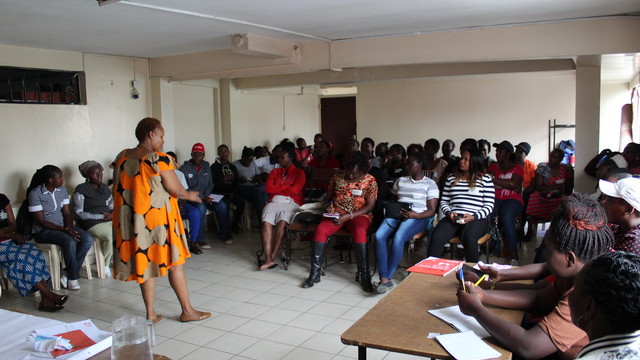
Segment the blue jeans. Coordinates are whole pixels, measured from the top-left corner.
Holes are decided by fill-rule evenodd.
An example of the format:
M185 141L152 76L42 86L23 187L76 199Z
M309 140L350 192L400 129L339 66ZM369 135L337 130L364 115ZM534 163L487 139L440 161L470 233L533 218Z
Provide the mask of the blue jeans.
M94 240L92 236L86 231L74 226L72 229L79 233L80 240L76 242L72 236L61 230L41 229L36 235L36 241L40 243L57 245L61 246L69 280L75 280L79 279L79 272L85 257L92 245Z
M504 235L508 245L509 252L512 254L518 254L517 241L516 222L516 218L522 211L523 205L520 201L513 199L509 199L503 200L495 199L495 204L493 216L499 216L499 220L504 231Z
M391 279L398 266L403 254L404 244L408 241L415 235L429 228L433 221L433 217L422 219L407 219L403 221L395 219L387 218L383 220L375 234L376 242L376 260L380 279L384 278ZM388 240L391 235L393 237L389 245Z
M206 220L206 215L207 209L214 211L216 214L220 228L219 236L223 238L229 236L229 213L227 205L224 201L220 201L209 204L190 202L186 203L183 208L189 222L189 229L191 241L204 242L204 224Z

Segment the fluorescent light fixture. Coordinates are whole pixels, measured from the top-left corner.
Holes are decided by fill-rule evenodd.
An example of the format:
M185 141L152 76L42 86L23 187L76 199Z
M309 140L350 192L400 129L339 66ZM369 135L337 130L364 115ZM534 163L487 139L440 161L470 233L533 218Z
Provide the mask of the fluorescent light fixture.
M99 6L110 5L108 4L116 3L121 1L123 0L97 0Z

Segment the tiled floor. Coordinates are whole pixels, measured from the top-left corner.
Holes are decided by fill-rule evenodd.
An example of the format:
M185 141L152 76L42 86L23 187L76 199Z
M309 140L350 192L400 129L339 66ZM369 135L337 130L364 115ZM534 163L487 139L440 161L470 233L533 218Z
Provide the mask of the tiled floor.
M227 246L209 236L212 249L188 259L186 266L191 301L198 309L213 312L213 317L203 322L181 323L176 320L180 312L180 307L166 277L158 280L156 295L156 311L165 317L156 327L157 344L153 351L175 360L218 359L323 359L352 359L357 357L357 347L342 345L340 335L384 296L364 293L354 281L355 264L334 264L329 266L321 282L309 290L299 287L308 275L308 249L295 252L293 261L286 272L282 267L261 272L257 270L255 252L259 247L259 231L251 230L235 236L235 244ZM112 321L125 314L144 315L144 308L138 285L111 279L82 279L80 291L67 291L71 296L64 309L56 313L37 312L38 299L34 297L20 298L14 288L3 292L0 301L0 308L17 310L39 316L69 322L91 318L100 329L109 330ZM418 357L370 349L367 353L370 359L397 360ZM520 254L522 264L529 263L533 257L533 251L543 234L540 230L537 241L523 244ZM400 282L404 275L397 271L396 280Z

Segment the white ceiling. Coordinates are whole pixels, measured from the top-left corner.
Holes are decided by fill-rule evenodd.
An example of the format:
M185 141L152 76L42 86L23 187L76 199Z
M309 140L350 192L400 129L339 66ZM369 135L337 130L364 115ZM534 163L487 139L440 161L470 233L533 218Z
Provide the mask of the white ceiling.
M249 32L262 34L297 42L325 40L329 41L482 27L499 26L620 15L640 15L640 1L634 0L389 0L224 0L125 0L101 6L94 0L0 0L0 43L40 48L151 58L177 54L229 48L229 35ZM620 71L629 72L637 61L631 56L611 60Z

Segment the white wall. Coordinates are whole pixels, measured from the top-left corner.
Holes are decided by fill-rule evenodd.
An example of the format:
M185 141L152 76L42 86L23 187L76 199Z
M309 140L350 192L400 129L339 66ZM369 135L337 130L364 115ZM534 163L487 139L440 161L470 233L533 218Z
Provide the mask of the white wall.
M0 104L0 118L3 122L0 138L4 153L3 170L0 174L0 191L6 194L15 205L24 198L24 193L35 170L47 164L59 165L65 175L65 185L70 191L83 180L76 167L82 162L91 159L98 161L106 168L121 149L137 145L134 133L136 123L150 112L148 73L148 62L143 59L135 59L136 79L143 81L139 99L134 100L129 96L130 84L134 74L134 59L128 58L93 55L84 55L80 53L52 51L0 45L0 64L6 66L24 66L50 69L83 70L83 61L87 82L87 105L45 105L23 104ZM104 180L112 177L107 169Z
M298 137L304 137L308 143L312 142L313 136L320 131L319 95L292 95L273 93L266 91L242 91L232 90L231 132L232 136L231 148L233 160L239 159L243 146L253 147L266 144L271 148L285 137L293 140Z
M192 145L197 142L202 143L205 147L205 160L211 162L215 159L217 145L215 141L214 91L214 87L209 87L178 84L173 84L173 111L175 124L174 128L175 134L175 151L178 157L180 164L189 159ZM173 150L165 146L165 151Z
M450 137L456 144L456 155L459 143L467 137L488 139L492 143L508 140L515 144L524 140L532 144L532 151L528 158L535 162L548 161L548 119L557 119L558 123L575 124L575 75L571 72L554 72L436 78L424 80L359 84L357 99L358 138L371 137L377 142L384 141L406 145L416 142L422 143L433 136L441 142ZM570 133L558 132L557 139L572 137Z
M614 151L623 151L620 148L621 109L624 104L630 103L631 91L625 83L617 84L602 84L601 89L600 127L600 140L599 149L603 149L608 148ZM621 146L624 147L626 143Z

